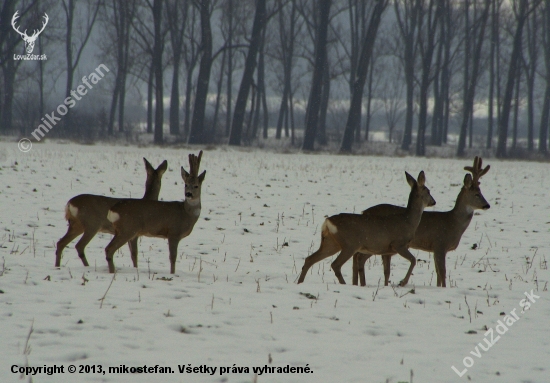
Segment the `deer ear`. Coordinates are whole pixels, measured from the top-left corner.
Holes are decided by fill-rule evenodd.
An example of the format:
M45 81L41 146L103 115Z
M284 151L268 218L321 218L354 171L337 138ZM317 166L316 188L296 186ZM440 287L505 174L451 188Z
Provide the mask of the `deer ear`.
M405 172L406 176L406 179L411 188L415 186L417 182L416 181L409 173Z
M166 160L164 160L158 167L156 170L159 175L161 176L166 172L167 168L168 165Z
M186 181L190 176L190 174L186 171L185 170L182 165L181 170L181 175L183 180Z
M202 183L204 181L206 173L206 171L203 171L199 176L198 178L200 183Z
M152 166L148 161L146 158L143 158L147 174L152 174L154 172L154 168Z
M421 171L418 176L417 181L417 182L419 186L424 186L425 182L425 175L423 171Z
M472 186L473 179L472 178L471 174L466 174L464 178L464 187L468 189Z

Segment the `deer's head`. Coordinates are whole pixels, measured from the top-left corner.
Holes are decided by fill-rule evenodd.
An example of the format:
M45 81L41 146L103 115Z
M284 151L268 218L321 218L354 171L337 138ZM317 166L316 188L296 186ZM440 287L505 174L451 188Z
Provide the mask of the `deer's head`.
M42 32L47 24L49 20L48 16L45 12L44 16L44 21L42 27L39 31L35 29L30 37L26 33L26 29L24 32L20 32L18 28L15 23L18 18L19 18L18 11L16 11L12 18L11 23L12 26L15 31L20 34L23 39L25 43L25 48L27 53L32 53L34 49L35 42L38 37Z

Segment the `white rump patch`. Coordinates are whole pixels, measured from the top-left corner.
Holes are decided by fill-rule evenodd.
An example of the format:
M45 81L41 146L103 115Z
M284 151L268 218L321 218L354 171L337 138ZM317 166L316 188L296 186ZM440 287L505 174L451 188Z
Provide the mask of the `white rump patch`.
M78 208L75 206L74 206L69 203L66 206L66 215L69 215L76 218L78 214Z
M336 234L338 231L337 227L328 219L326 219L324 225L326 225L326 226L331 234Z
M110 210L109 209L107 216L108 222L109 220L112 224L120 219L120 215L117 213Z

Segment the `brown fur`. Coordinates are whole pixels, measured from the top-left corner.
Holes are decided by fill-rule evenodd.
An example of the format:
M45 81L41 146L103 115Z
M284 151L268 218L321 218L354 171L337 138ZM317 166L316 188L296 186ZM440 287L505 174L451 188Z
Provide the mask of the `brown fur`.
M65 207L65 218L68 222L68 229L66 234L57 242L55 267L60 267L63 249L76 237L83 234L75 247L80 258L85 266L89 266L84 250L87 245L95 235L99 232L114 234L114 229L111 223L107 219L107 214L109 209L125 199L87 194L83 194L74 197L69 200ZM148 161L144 158L147 175L144 198L157 200L160 191L162 176L167 169L167 162L165 161L155 170ZM137 267L137 253L138 249L137 241L128 242L134 263ZM79 210L76 216L71 215L70 204Z
M340 251L338 256L331 266L340 283L346 284L340 270L342 265L357 252L374 255L379 254L383 255L397 252L410 261L411 265L407 274L401 283L402 285L406 284L417 261L408 250L409 244L413 237L423 211L425 207L435 205L435 201L431 196L428 188L424 186L425 179L424 172L420 172L418 182L406 172L407 180L411 188L408 206L402 213L383 216L367 216L360 214L349 214L343 213L327 218L323 224L321 245L319 249L305 260L298 282L302 284L308 271L312 265Z
M446 287L446 267L445 262L447 252L455 250L458 246L461 238L471 221L474 210L481 209L486 210L491 207L481 193L479 179L490 170L490 166L482 168L482 158L475 157L473 167L465 167L465 170L472 172L473 178L469 173L465 176L462 187L453 209L445 212L424 212L422 216L414 237L410 244L411 248L433 253L438 287ZM355 253L353 263L353 284L357 285L359 278L362 286L366 286L364 267L365 262L371 256ZM404 208L386 204L375 206L363 211L364 215L371 216L403 213ZM391 257L397 253L393 253L382 257L384 266L385 286L389 283Z

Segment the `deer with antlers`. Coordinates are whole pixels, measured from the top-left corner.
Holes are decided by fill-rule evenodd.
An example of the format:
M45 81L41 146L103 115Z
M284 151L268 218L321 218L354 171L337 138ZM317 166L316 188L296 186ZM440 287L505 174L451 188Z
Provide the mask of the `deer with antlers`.
M105 249L106 257L110 273L115 273L115 266L113 260L114 254L124 243L140 236L163 238L168 239L170 265L171 263L170 273L174 274L177 255L177 250L180 240L188 236L192 231L200 215L201 209L201 186L205 178L206 170L199 175L199 168L202 155L202 150L197 157L194 153L189 155L190 173L186 172L181 166L181 175L185 184L184 201L175 201L171 202L140 200L126 200L112 207L107 214L107 218L113 225L116 234Z
M411 188L407 207L397 214L366 215L362 214L340 214L326 218L322 226L320 248L306 259L297 283L302 283L312 265L340 251L338 256L331 266L340 283L346 284L341 272L342 265L356 253L372 255L377 254L381 255L398 253L411 262L408 272L399 285L403 286L407 284L416 262L415 258L408 250L409 245L414 236L417 227L419 223L425 207L432 206L436 203L425 184L425 176L422 170L416 180L405 171L407 181Z
M434 264L437 276L437 287L446 287L446 256L447 252L455 250L458 246L461 238L471 221L475 210L479 209L486 210L490 208L489 204L481 193L479 179L489 171L490 165L482 169L482 159L476 156L472 166L465 166L465 170L471 173L464 177L463 186L457 197L453 210L442 212L428 211L423 213L414 237L410 244L411 248L434 253ZM366 284L365 278L364 265L370 255L356 253L353 260L353 283L357 286L359 277L362 287ZM405 208L385 204L375 206L363 211L363 215L368 216L399 214L403 212ZM382 256L384 269L385 285L389 282L391 256L396 253Z
M65 210L65 217L68 222L68 229L66 234L57 242L55 267L60 267L63 250L69 243L79 235L83 234L75 247L80 258L85 266L89 266L84 250L88 244L98 232L114 234L114 229L112 223L106 219L109 209L124 199L88 194L83 194L71 198L66 205ZM147 175L143 200L158 200L161 187L161 180L163 175L167 169L168 165L166 160L162 162L157 169L153 168L147 159L143 158ZM137 268L137 262L138 248L137 239L128 242L133 263Z
M19 18L18 11L16 11L12 18L11 23L12 27L17 33L21 35L25 43L25 48L27 53L30 54L34 51L35 42L38 37L43 31L48 23L49 19L48 15L45 13L43 17L44 19L42 27L40 30L34 30L32 35L30 36L27 35L27 30L21 33L16 25L16 20Z

